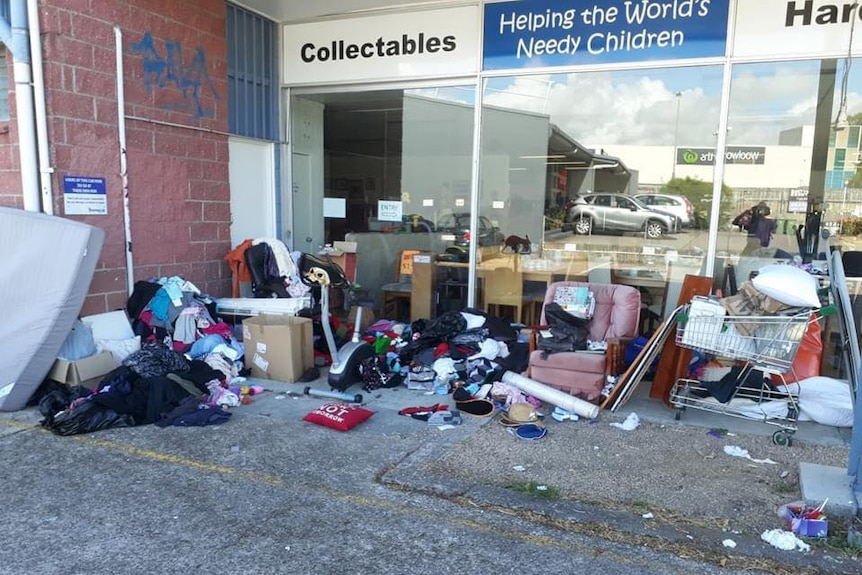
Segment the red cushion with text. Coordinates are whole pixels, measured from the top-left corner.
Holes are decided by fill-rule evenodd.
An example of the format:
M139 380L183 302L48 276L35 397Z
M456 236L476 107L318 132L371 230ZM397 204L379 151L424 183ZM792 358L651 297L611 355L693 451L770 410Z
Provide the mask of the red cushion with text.
M362 407L337 403L326 403L305 415L302 420L306 421L341 431L347 431L371 417L375 412Z

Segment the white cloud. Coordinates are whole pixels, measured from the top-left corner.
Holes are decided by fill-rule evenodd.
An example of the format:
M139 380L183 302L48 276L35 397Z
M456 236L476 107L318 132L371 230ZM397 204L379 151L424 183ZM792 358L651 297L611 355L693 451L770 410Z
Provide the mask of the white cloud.
M576 140L586 144L663 145L707 146L714 145L720 110L720 67L697 68L692 67L682 69L540 75L514 77L506 88L488 92L483 99L487 104L548 115L551 121ZM728 142L737 145L777 145L780 130L814 123L819 74L816 62L775 64L737 65L732 82ZM852 90L847 96L851 114L862 108L862 94ZM678 90L671 86L685 86ZM682 94L677 102L677 91ZM679 108L677 129L677 104Z

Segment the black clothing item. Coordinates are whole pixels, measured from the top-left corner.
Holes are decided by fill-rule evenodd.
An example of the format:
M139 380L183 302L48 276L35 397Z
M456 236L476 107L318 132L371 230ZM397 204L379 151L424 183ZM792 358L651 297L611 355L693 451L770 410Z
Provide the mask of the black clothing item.
M121 414L127 414L133 417L137 425L150 424L161 418L164 413L168 413L190 395L186 389L168 377L153 377L151 378L142 378L135 383L130 393L122 394L109 391L94 395L88 400Z
M529 344L524 342L513 342L508 344L509 354L506 358L500 357L493 360L506 370L516 373L522 373L527 370L529 359Z
M191 397L187 397L180 402L180 404L156 421L155 425L161 427L166 427L171 425L178 426L204 426L224 423L230 419L232 413L218 406L210 407L202 407L199 398Z
M141 312L142 312L162 286L158 283L146 281L136 281L133 287L133 291L127 302L127 312L129 317L133 322L139 318Z
M52 418L43 420L41 424L55 434L66 436L97 431L102 429L134 426L135 422L132 416L125 414L119 414L107 408L88 400L76 406L72 412L64 411Z
M730 401L737 392L738 388L747 388L757 392L765 388L774 389L768 379L764 377L763 372L755 369L750 369L746 374L744 378L740 378L743 367L733 367L726 375L716 382L703 382L703 387L716 399L722 403L726 403Z

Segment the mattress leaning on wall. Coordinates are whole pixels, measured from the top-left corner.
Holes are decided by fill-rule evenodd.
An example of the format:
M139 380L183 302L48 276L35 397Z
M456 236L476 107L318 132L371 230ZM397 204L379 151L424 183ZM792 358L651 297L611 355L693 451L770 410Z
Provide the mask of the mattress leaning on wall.
M0 411L14 411L22 409L48 373L60 348L79 314L88 291L104 239L104 231L98 228L68 219L15 209L0 207L0 338Z

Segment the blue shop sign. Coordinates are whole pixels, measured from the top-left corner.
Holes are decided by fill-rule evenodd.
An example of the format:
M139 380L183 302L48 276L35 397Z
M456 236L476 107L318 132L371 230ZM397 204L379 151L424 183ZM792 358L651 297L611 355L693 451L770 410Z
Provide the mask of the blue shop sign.
M725 56L729 0L553 0L524 0L524 1L485 4L484 25L483 70L493 70L704 58Z

